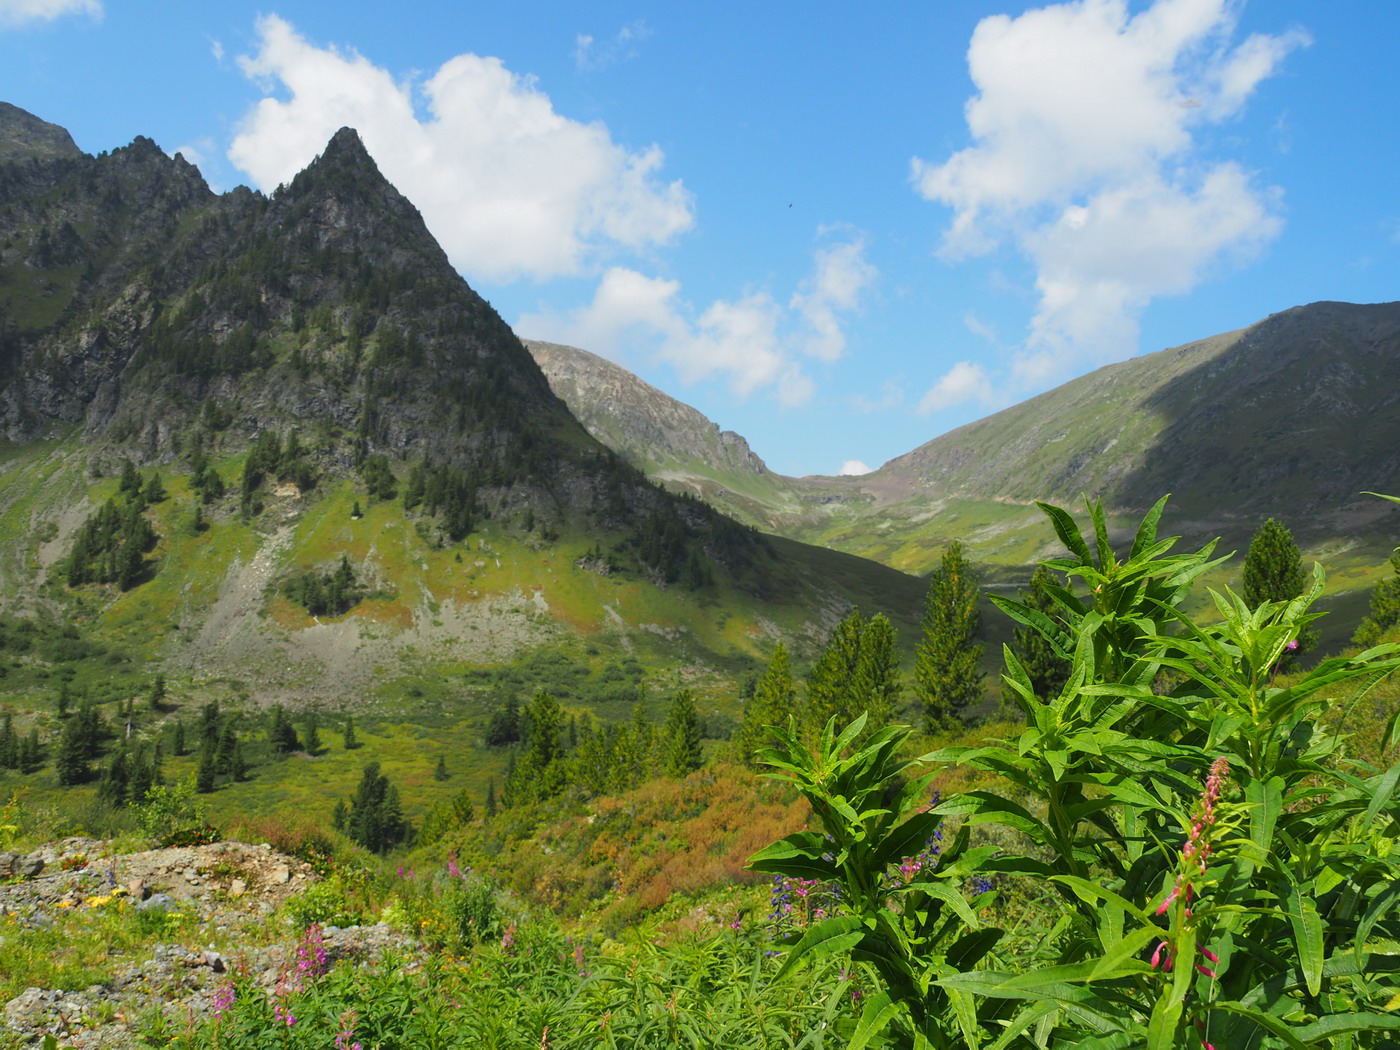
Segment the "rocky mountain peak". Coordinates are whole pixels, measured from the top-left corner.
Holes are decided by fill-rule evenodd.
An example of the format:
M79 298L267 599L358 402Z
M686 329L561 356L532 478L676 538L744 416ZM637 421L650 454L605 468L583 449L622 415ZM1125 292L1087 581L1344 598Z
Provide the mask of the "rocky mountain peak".
M82 153L67 130L55 124L50 123L10 103L0 102L0 163L30 160L44 160L79 157Z

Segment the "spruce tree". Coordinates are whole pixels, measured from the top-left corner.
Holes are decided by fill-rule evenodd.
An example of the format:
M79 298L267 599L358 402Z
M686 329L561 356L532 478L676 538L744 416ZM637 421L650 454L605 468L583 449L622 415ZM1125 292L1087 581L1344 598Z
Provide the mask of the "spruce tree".
M1255 532L1246 555L1243 572L1243 599L1252 610L1265 602L1288 601L1302 593L1306 580L1299 550L1288 529L1276 519L1270 518Z
M1254 534L1245 559L1242 582L1244 602L1253 610L1266 602L1288 601L1302 594L1308 580L1302 565L1301 554L1288 529L1276 519L1270 518ZM1297 656L1316 645L1317 632L1304 630L1298 638L1296 648L1279 661L1278 670L1289 671L1296 663Z
M921 623L922 639L916 650L915 669L916 694L923 710L925 731L934 732L955 722L981 698L983 673L979 667L984 646L975 642L980 626L978 575L964 556L961 542L953 540L944 552L939 567L932 575Z
M734 738L741 760L750 764L756 764L755 751L769 746L771 741L766 727L786 725L789 716L795 713L796 689L791 673L788 653L784 644L779 642L776 646L767 669L755 684L752 696L745 705L742 720Z
M1037 697L1043 700L1059 695L1070 674L1071 662L1058 654L1043 634L1031 627L1022 625L1014 628L1011 648L1027 672ZM1038 565L1031 578L1028 591L1020 593L1020 603L1054 621L1059 607L1050 594L1050 587L1059 585L1054 573L1046 565Z
M440 782L444 782L450 779L451 775L448 770L445 761L445 757L440 755L435 766L433 774L433 780Z
M215 765L214 748L206 744L202 747L196 774L196 792L201 793L210 793L214 791L216 774Z
M159 711L166 694L166 682L163 674L158 674L153 681L148 696L149 707L153 711Z
M826 648L813 666L808 676L801 728L810 736L818 735L830 718L836 718L838 730L853 721L863 709L862 699L857 693L857 670L861 653L861 638L864 624L858 609L853 609L835 628Z
M702 750L703 724L695 706L693 694L688 690L683 689L676 694L669 706L663 732L665 754L664 768L667 775L674 778L682 778L702 765Z
M485 800L485 809L488 818L496 816L498 811L498 807L494 777L488 779L488 785Z
M314 711L307 715L303 740L303 749L307 754L314 755L318 754L321 748L321 741L319 735L318 718Z
M343 738L343 745L345 750L353 750L358 747L353 720L353 716L347 715L345 720Z
M1394 574L1377 582L1372 592L1370 600L1370 615L1363 620L1356 630L1352 641L1353 645L1365 648L1378 644L1386 632L1400 622L1400 550L1390 557L1390 564Z
M365 766L356 793L351 800L349 811L345 818L346 834L355 842L371 852L384 853L406 839L411 829L403 818L397 791L379 771L379 763L373 762Z

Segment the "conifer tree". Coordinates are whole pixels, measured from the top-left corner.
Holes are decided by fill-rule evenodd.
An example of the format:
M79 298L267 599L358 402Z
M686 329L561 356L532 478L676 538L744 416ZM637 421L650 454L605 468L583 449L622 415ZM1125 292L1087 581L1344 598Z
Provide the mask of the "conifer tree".
M353 716L347 715L345 720L343 738L343 745L345 750L355 750L358 746L353 720Z
M148 696L149 706L152 711L159 711L166 694L166 681L163 674L157 674L152 683Z
M916 650L915 673L916 693L923 710L925 731L933 732L954 722L981 698L983 673L980 668L983 646L974 641L980 628L978 576L964 555L961 542L953 540L944 552L939 567L932 575L921 625L923 637Z
M303 741L303 749L307 754L316 755L321 750L321 741L319 735L318 719L315 712L310 712L307 716Z
M805 733L812 736L820 733L823 726L834 716L839 727L844 727L860 714L862 698L856 694L856 672L860 659L863 621L858 609L853 609L834 630L826 648L813 666L807 679L805 704L800 722Z
M494 780L494 776L488 780L488 785L485 800L485 808L487 817L495 817L498 811L498 805Z
M19 752L18 769L20 773L29 773L38 767L42 760L42 748L39 741L38 731L36 727L32 727L21 743Z
M231 722L224 725L219 735L217 744L213 756L213 768L216 773L225 774L231 774L235 753L238 749L238 742L236 732Z
M6 713L3 718L3 724L0 728L0 769L13 769L18 767L19 759L20 741L13 727L12 714Z
M1352 644L1364 648L1378 644L1385 633L1400 622L1400 550L1390 557L1390 564L1394 575L1377 581L1370 598L1370 615L1362 620L1353 637Z
M1299 550L1289 530L1277 519L1269 518L1254 534L1246 555L1243 572L1243 599L1252 610L1265 602L1288 601L1302 593L1306 580Z
M695 706L693 694L690 690L682 689L676 694L669 706L663 732L665 754L664 769L667 775L674 778L682 778L702 765L702 749L703 725Z
M1043 700L1059 695L1069 675L1071 662L1058 654L1043 634L1029 626L1018 626L1013 631L1012 648L1028 674L1037 697ZM1022 592L1018 598L1025 607L1055 620L1058 607L1048 589L1059 584L1055 576L1046 565L1038 565L1031 578L1028 591Z
M172 747L173 753L177 756L184 756L187 752L187 747L185 729L182 719L177 719L174 726Z
M196 792L201 793L210 793L214 791L216 774L215 765L214 748L207 744L202 747L196 774Z
M361 780L345 818L346 833L353 841L372 852L383 853L404 841L411 830L403 817L397 791L379 771L379 763L373 762L364 767Z
M1289 530L1277 519L1269 518L1254 534L1246 555L1242 579L1243 599L1252 610L1267 602L1288 601L1302 594L1308 579L1302 565L1301 554ZM1316 644L1317 632L1305 630L1299 635L1297 648L1280 659L1278 669L1286 671L1295 666L1298 656Z
M445 761L445 757L440 755L435 766L433 774L433 780L440 782L444 782L449 779L451 775L448 770Z
M788 652L784 644L779 642L776 646L767 669L755 684L753 695L745 705L741 723L735 735L735 741L741 760L754 765L756 751L770 745L767 726L783 726L795 711L796 691L790 668Z

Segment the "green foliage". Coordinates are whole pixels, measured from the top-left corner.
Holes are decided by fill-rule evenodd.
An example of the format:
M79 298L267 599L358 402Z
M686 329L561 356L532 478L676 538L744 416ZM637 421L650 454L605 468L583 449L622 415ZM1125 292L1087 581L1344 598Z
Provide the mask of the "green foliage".
M1013 630L1012 648L1030 680L1036 696L1043 698L1058 696L1069 676L1071 661L1059 652L1049 636L1030 624L1021 624ZM1052 587L1064 587L1046 565L1038 565L1031 578L1029 590L1020 595L1019 605L1022 615L1041 618L1053 625L1059 608L1051 591ZM1055 630L1052 625L1051 636L1059 636L1063 629Z
M781 641L776 646L767 669L754 685L753 694L745 704L742 721L734 739L741 760L752 763L758 750L767 744L769 727L783 725L796 708L796 690L790 669L788 651Z
M1252 610L1267 602L1286 602L1303 593L1307 584L1307 578L1302 565L1301 554L1288 529L1276 519L1270 517L1255 533L1251 540L1244 564L1242 583L1243 600ZM1304 632L1295 640L1297 644L1282 656L1279 665L1281 670L1292 669L1298 656L1316 645L1315 632Z
M1400 622L1400 551L1390 557L1390 566L1394 574L1377 582L1372 592L1370 600L1370 614L1359 625L1351 643L1362 648L1374 645L1381 641L1382 636Z
M983 647L975 641L980 629L978 575L964 555L961 542L954 540L944 552L938 569L932 574L921 623L922 638L915 653L915 686L926 730L933 731L953 723L981 698L983 673L980 668Z
M1393 1013L1400 859L1392 844L1400 837L1400 764L1375 769L1347 756L1340 737L1317 721L1328 706L1357 702L1400 665L1400 645L1377 646L1352 658L1333 658L1293 680L1279 680L1278 661L1317 616L1308 610L1324 590L1320 568L1305 594L1252 607L1231 591L1210 592L1216 620L1202 625L1179 611L1189 582L1211 565L1212 544L1194 554L1170 555L1175 539L1156 539L1161 502L1144 518L1126 561L1112 551L1100 506L1089 507L1098 547L1096 559L1068 513L1042 506L1072 557L1048 563L1089 589L1085 598L1051 587L1060 614L1053 620L1013 601L996 603L1072 658L1070 677L1060 694L1043 698L1009 646L1003 688L1026 715L1026 731L1017 739L935 752L916 763L952 763L998 778L895 826L922 781L912 780L889 802L904 774L884 736L847 758L858 724L809 756L789 734L767 759L809 796L833 842L809 832L777 843L754 858L756 868L842 882L851 912L812 929L794 946L785 973L802 957L845 953L877 975L881 990L869 998L852 1047L881 1035L895 1046L1181 1047L1384 1047L1400 1025ZM1021 946L999 944L997 930L969 931L967 954L899 932L923 910L893 907L877 892L890 857L921 839L924 820L962 819L960 836L996 833L995 843L945 855L938 875L1031 880L1051 890L1040 936ZM970 930L976 920L945 898ZM1385 737L1393 742L1400 716L1394 715ZM902 845L881 853L882 836Z
M681 690L673 698L668 708L661 739L664 756L663 761L664 772L671 777L682 777L699 768L702 763L701 743L703 735L703 723L695 707L694 696L690 690Z
M206 801L200 798L194 780L188 778L172 784L154 785L146 791L143 801L134 807L138 824L145 836L157 847L163 847L209 830Z
M345 824L346 833L353 842L374 853L384 853L406 840L411 832L411 827L403 815L397 789L390 784L387 777L379 772L379 763L373 762L365 766L359 786L351 801Z
M115 583L123 590L129 589L141 581L147 569L144 554L153 548L159 537L144 515L144 504L140 497L140 483L138 474L135 493L119 504L116 500L109 500L76 531L72 546L64 562L63 569L67 583L74 587L87 583Z
M847 724L863 712L869 712L868 732L872 732L889 723L900 686L896 633L888 618L879 613L866 622L855 608L835 629L827 646L808 675L804 716L805 730L814 737L826 722L834 719L840 724Z
M320 573L314 570L308 570L294 576L283 584L282 591L285 596L304 607L313 616L327 615L332 616L342 615L359 602L363 594L346 556L342 554L340 561L335 570L329 573Z

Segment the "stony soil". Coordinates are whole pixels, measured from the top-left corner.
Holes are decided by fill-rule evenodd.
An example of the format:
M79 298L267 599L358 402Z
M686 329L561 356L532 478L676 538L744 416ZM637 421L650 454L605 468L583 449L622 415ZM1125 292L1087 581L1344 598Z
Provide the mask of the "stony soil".
M180 925L179 942L152 944L143 956L115 964L107 981L81 990L30 987L4 1005L0 1017L0 1046L36 1042L50 1032L77 1050L131 1050L148 1045L134 1032L135 1020L159 1008L178 1023L208 1015L214 992L233 969L255 973L270 988L295 956L295 934L288 928L281 940L267 943L268 918L290 897L301 892L317 878L310 866L269 846L233 842L114 855L106 842L72 837L20 858L0 853L0 877L12 880L0 887L0 913L16 917L21 931L52 926L59 911L87 906L93 898L126 898L128 908L190 911L194 920ZM375 958L386 950L413 955L420 949L417 942L384 924L324 930L328 959Z

